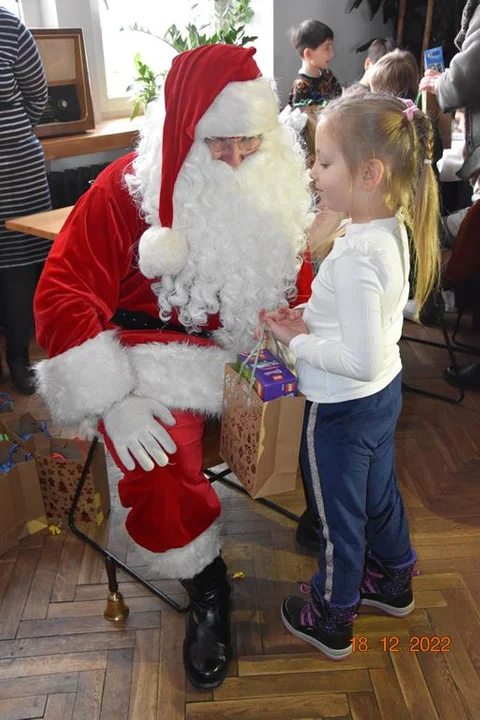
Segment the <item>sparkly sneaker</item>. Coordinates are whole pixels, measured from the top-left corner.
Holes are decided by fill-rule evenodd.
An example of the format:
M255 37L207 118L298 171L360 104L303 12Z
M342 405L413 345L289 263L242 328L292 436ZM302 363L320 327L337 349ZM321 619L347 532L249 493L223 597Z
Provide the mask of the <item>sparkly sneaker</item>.
M412 588L412 577L419 574L413 570L417 558L415 552L411 549L411 557L406 563L396 566L387 566L371 555L367 556L364 575L360 591L361 605L374 607L389 615L402 618L412 612L414 608L414 602Z
M350 606L338 606L327 603L315 597L309 585L301 584L301 591L305 593L310 592L311 596L310 602L294 596L287 597L282 604L281 613L285 627L295 636L309 643L321 651L331 660L341 660L349 656L352 652L352 623L355 618L359 600Z

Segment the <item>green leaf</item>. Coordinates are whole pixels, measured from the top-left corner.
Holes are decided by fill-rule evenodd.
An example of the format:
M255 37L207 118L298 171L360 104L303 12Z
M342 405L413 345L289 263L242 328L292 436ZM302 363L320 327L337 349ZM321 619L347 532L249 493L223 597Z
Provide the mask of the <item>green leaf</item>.
M137 116L141 114L143 107L142 101L138 98L137 98L134 103L130 117L131 120L135 119Z

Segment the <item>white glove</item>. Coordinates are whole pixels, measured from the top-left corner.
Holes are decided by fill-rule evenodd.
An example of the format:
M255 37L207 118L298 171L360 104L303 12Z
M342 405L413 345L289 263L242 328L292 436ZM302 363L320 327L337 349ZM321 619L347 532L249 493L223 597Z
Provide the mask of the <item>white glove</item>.
M145 471L152 471L155 465L164 466L168 463L167 453L172 455L177 449L175 443L160 423L170 426L175 425L175 420L168 408L160 402L154 399L133 395L129 395L121 401L113 405L103 418L106 431L114 446L120 460L127 470L134 470L136 461Z

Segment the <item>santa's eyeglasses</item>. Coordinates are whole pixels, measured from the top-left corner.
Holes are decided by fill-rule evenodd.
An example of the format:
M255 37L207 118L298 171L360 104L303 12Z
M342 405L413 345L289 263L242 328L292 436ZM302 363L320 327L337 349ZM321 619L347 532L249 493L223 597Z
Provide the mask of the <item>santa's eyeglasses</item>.
M255 152L259 149L262 141L262 135L258 135L254 136L228 137L209 137L205 138L205 142L213 153L221 153L225 151L233 144L237 145L240 151L247 154Z

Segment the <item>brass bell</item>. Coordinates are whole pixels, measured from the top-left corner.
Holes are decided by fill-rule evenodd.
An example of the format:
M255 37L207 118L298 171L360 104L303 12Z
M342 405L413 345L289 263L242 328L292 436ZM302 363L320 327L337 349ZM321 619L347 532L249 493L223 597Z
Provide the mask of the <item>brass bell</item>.
M114 592L109 592L104 616L109 622L122 622L126 620L129 614L129 608L125 603L123 596L118 590Z

